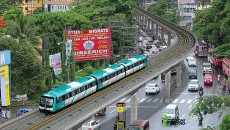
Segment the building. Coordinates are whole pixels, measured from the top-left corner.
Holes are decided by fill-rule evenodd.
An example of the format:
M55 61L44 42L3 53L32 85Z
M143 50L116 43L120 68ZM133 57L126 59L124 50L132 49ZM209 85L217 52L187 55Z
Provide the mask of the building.
M22 9L24 14L27 15L33 14L34 10L37 8L42 8L42 0L22 0L22 4L21 2L18 6L20 6L18 7Z
M194 1L195 0L178 0L178 6L179 14L181 18L181 21L179 21L179 25L183 27L191 28L192 20L195 16L195 11L196 11L198 7Z
M69 10L69 4L73 2L75 0L44 0L44 6L45 12L54 12L65 11Z

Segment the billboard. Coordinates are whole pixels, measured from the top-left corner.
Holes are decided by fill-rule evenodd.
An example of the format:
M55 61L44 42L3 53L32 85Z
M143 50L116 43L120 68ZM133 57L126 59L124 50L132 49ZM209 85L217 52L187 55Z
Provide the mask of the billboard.
M2 106L9 106L10 104L10 81L9 72L9 68L7 64L6 66L4 66L0 67L0 80L1 90L1 94Z
M62 73L61 62L61 53L55 53L57 54L50 55L49 58L50 62L50 66L53 67L54 73L56 75L58 75Z
M75 60L80 61L90 60L101 59L110 58L111 56L111 29L109 28L100 28L98 29L93 29L89 30L89 29L84 31L78 30L71 30L67 31L66 35L67 39L73 40L72 41L73 45L73 49L75 57Z
M6 50L4 51L0 51L0 66L8 65L11 64L11 54L10 50Z

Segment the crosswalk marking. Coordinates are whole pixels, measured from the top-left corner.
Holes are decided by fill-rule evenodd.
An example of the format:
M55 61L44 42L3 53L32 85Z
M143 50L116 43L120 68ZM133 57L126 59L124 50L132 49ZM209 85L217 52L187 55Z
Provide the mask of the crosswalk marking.
M150 102L152 99L151 98L146 101L146 102Z
M182 103L186 102L185 101L185 99L183 99L179 102Z
M159 99L158 98L153 101L153 102L157 102Z
M179 99L175 99L173 102L173 103L177 103Z
M131 98L130 98L125 102L130 102L131 100Z
M146 100L145 98L144 98L139 101L140 102L142 102Z
M124 98L119 101L122 102L123 102L127 99L125 98Z
M188 100L187 102L189 105L192 101L193 100Z

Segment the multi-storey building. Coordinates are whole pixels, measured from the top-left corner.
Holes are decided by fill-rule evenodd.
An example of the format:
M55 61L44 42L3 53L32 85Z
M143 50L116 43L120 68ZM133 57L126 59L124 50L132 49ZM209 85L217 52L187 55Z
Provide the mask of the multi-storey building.
M46 12L53 12L64 11L69 10L69 4L73 2L75 0L44 0L44 8Z
M20 6L18 7L22 9L24 14L27 15L33 14L33 11L37 8L42 8L42 0L23 0L22 3L21 3L17 6Z

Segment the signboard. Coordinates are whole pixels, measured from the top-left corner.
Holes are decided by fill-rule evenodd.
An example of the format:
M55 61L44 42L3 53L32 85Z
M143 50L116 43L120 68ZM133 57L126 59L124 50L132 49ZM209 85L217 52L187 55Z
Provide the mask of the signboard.
M10 50L6 50L4 51L0 51L0 66L8 65L11 64L11 54Z
M9 72L9 68L7 64L6 66L4 66L0 67L0 80L1 92L1 96L2 106L9 106L10 104L10 87L9 82L10 84Z
M126 107L126 104L124 103L117 103L116 106L116 111L119 112L125 112L126 108L125 110Z
M16 95L16 101L24 101L28 100L27 94L22 94L24 95Z
M66 35L67 39L71 39L73 44L73 49L75 57L75 60L80 61L90 60L101 59L110 58L111 56L111 29L109 28L102 28L98 29L87 30L83 31L79 30L74 30L68 31Z
M50 55L49 57L50 61L50 65L52 65L54 72L55 75L61 74L62 73L61 62L61 53L57 53L53 55Z

